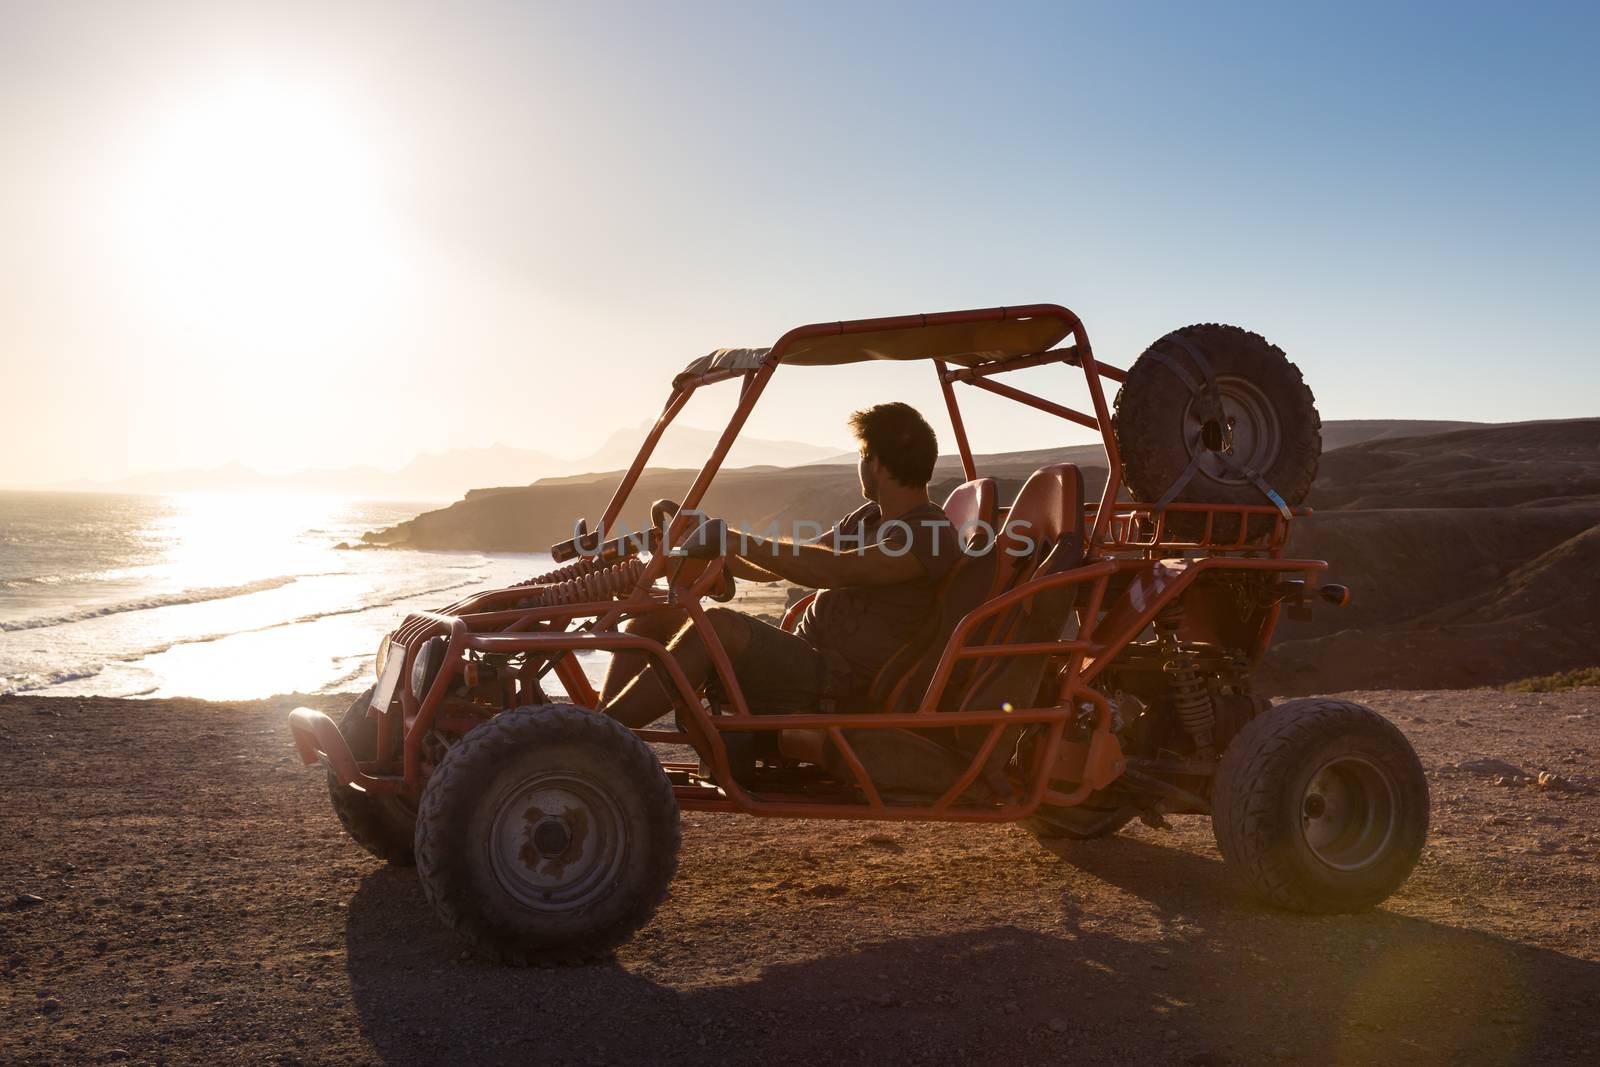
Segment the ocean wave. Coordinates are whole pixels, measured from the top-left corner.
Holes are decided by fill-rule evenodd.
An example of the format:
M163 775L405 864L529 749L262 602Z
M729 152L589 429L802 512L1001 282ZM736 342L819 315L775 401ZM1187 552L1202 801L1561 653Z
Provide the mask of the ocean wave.
M0 679L0 696L7 696L44 689L94 677L104 669L100 664L44 673L26 673Z
M31 587L115 580L126 577L133 572L128 568L117 568L109 570L88 571L70 574L50 574L20 578L0 580L0 589L26 589Z
M312 613L259 626L184 638L112 657L120 662L133 662L169 651L174 648L187 645L211 643L235 636L265 632L289 626L309 624L324 619L374 610L417 597L452 591L478 584L477 582L463 582L445 586L396 594L388 599L322 612ZM375 642L379 635L374 635Z
M349 685L371 675L373 669L372 664L373 656L356 657L357 661L354 666L347 668L337 677L323 685L317 692L324 693L338 693L346 691Z
M211 643L235 636L265 632L289 626L309 624L322 619L380 609L414 598L450 592L480 584L480 578L425 589L398 591L383 598L329 611L309 614L255 627L183 638L108 657L116 663L133 663L186 645ZM23 673L9 677L0 676L0 696L43 690L96 676L104 669L100 663L49 672ZM364 661L337 684L345 684L370 670L370 666ZM124 694L137 696L145 693Z
M233 586L193 589L101 606L92 606L61 615L10 622L0 622L0 632L10 632L58 626L100 617L172 606L192 604L253 594L282 587L299 580L292 576L283 576Z

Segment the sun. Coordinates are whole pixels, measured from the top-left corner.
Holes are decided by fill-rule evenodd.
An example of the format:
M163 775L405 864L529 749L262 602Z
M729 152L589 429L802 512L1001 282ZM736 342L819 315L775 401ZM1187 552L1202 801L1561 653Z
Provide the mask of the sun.
M371 318L400 265L382 156L370 125L363 125L334 92L309 84L256 76L194 91L153 117L141 130L132 150L118 212L132 275L154 311L210 333L276 345L298 341L337 339Z

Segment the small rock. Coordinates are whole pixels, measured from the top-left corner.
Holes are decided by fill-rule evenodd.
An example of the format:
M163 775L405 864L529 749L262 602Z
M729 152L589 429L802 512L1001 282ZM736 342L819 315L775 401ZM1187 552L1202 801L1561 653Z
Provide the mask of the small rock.
M131 1059L131 1055L127 1050L120 1048L112 1048L101 1054L99 1058L106 1062Z
M1489 775L1504 775L1514 777L1526 777L1526 772L1519 767L1503 760L1491 758L1480 758L1461 761L1453 765L1447 765L1447 769L1465 773Z
M904 847L897 839L890 835L881 833L877 833L866 837L863 843L867 845L884 849L895 852L904 852Z
M1020 1006L1014 1001L1007 1001L1003 1007L1003 1012L1008 1015L1014 1015L1020 1013Z
M1582 792L1583 790L1565 778L1552 772L1542 770L1537 776L1537 784L1540 789L1556 792Z
M44 903L44 898L31 893L21 893L16 895L13 904L13 908L19 910L34 907Z
M39 1011L45 1014L52 1014L60 1010L61 1006L60 1001L52 997L44 1000L39 1006Z
M1367 951L1375 951L1380 947L1378 940L1371 938L1369 938L1364 941L1364 946Z
M848 887L840 884L830 883L819 883L802 891L805 895L825 899L831 899L844 896L849 892Z
M1059 1033L1067 1033L1071 1028L1071 1024L1067 1019L1060 1017L1056 1017L1049 1020L1048 1027L1052 1032Z

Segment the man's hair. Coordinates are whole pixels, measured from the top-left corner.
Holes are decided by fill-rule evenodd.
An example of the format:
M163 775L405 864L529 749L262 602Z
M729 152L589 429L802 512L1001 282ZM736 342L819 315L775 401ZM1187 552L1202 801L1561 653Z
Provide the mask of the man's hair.
M850 415L849 424L854 434L864 447L867 455L878 459L893 478L901 484L916 488L924 487L930 482L938 452L937 440L933 429L915 408L902 402L878 404Z

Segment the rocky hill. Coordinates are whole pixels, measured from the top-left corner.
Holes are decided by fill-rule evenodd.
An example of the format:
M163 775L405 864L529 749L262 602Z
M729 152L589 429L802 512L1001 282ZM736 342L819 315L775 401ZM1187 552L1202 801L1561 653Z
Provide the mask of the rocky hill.
M1533 675L1600 663L1600 419L1502 425L1357 444L1325 453L1310 500L1318 514L1296 526L1290 549L1295 555L1329 560L1333 579L1352 587L1354 601L1346 609L1321 611L1311 623L1284 622L1262 677L1273 691L1299 693L1364 686L1451 687L1497 684Z
M1317 514L1296 524L1292 553L1330 561L1330 579L1351 586L1355 600L1345 610L1322 609L1311 622L1285 621L1261 674L1265 688L1282 695L1361 687L1453 687L1496 684L1600 661L1600 419L1492 425L1378 421L1326 423L1327 448L1310 499ZM598 517L621 474L613 473L547 479L526 487L479 490L451 506L368 536L371 543L406 547L525 551L569 538L575 517ZM752 467L720 473L704 507L747 528L790 530L796 521L830 522L860 503L853 470L837 463L790 468ZM1005 500L1036 467L1058 460L1081 464L1092 495L1104 482L1103 454L1097 445L979 457L979 469L1000 481ZM625 519L636 529L644 524L649 500L680 496L694 475L691 470L650 470L644 474ZM961 480L958 461L945 456L936 471L934 494L938 498Z

